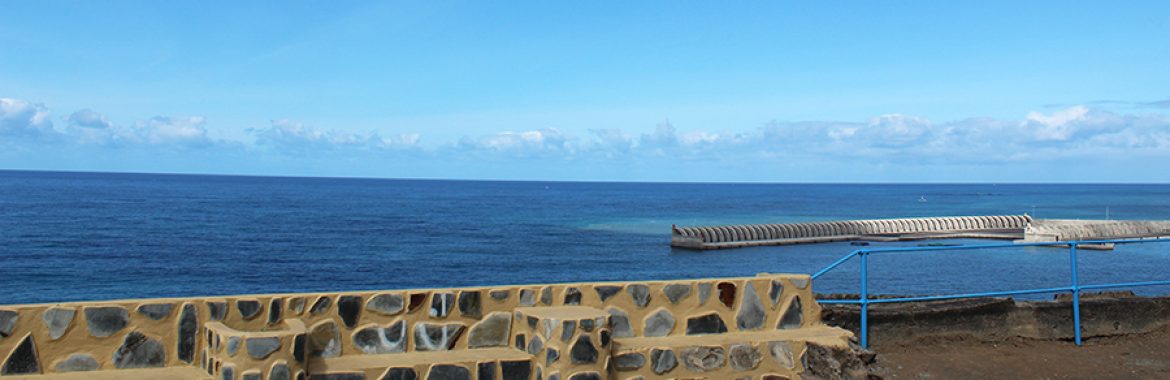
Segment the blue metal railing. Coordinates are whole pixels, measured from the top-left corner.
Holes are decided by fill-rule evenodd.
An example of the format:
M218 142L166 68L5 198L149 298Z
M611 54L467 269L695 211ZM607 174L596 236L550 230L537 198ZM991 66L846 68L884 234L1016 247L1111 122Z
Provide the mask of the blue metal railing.
M1134 239L1098 240L1023 243L962 245L956 246L900 247L858 249L836 261L825 268L811 275L813 281L857 256L860 260L860 292L857 300L817 300L822 304L860 304L860 345L864 348L868 348L868 312L870 304L929 301L971 298L998 297L1018 295L1070 292L1072 296L1074 327L1074 339L1077 346L1082 345L1080 302L1080 291L1085 290L1170 285L1170 280L1083 285L1079 283L1077 253L1078 246L1108 244L1129 244L1170 242L1168 238ZM871 254L907 252L967 250L1002 248L1033 247L1068 246L1069 250L1071 277L1070 285L1066 287L1045 288L926 296L870 299L868 291L868 261Z

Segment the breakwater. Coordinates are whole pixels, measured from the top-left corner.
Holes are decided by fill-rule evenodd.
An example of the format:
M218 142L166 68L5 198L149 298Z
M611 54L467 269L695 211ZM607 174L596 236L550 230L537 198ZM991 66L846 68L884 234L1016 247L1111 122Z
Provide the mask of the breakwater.
M797 244L860 240L880 241L947 238L971 238L1022 239L1027 226L1033 219L1027 215L1002 215L998 216L965 216L838 221L799 223L683 227L672 226L671 246L694 249L721 249L757 246Z
M823 324L808 275L763 274L753 277L660 281L556 284L465 288L156 299L0 306L0 378L33 379L204 379L228 380L355 379L494 379L517 380L542 379L589 380L613 379L724 378L794 379L809 371L808 363L833 363L820 355L848 354L851 332Z

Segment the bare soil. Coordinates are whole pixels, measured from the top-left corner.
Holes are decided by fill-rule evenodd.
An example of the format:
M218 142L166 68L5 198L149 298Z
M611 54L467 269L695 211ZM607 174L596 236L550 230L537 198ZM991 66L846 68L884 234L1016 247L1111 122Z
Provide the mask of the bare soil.
M875 345L876 361L870 367L873 373L885 379L1170 379L1170 328L1162 328L1149 333L1089 338L1079 348L1071 341L1022 338L1006 338L991 340L969 336L927 337L915 340Z

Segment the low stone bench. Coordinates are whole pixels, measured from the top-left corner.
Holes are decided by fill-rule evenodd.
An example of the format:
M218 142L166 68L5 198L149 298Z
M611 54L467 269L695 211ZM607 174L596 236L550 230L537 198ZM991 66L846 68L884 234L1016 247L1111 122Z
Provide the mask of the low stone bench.
M35 375L4 376L3 379L24 380L157 380L161 379L188 380L209 380L213 378L201 369L193 367L173 367L142 369L103 370L97 371L69 372Z
M310 380L369 380L384 379L390 380L425 379L483 379L528 380L532 378L532 358L527 353L510 348L482 348L448 351L400 353L396 354L362 355L350 355L333 358L317 358L310 360L309 365L313 372Z
M304 379L306 375L305 367L306 351L306 329L304 323L297 319L284 319L281 326L269 328L264 331L242 331L231 328L219 322L209 322L205 324L206 346L199 363L209 375L224 379L234 379L237 373L244 380L283 380Z
M801 358L809 343L830 347L846 347L851 334L845 330L829 327L806 327L797 329L682 336L623 338L614 340L612 351L614 362L615 379L657 379L688 378L698 376L715 379L728 379L751 378L774 380L799 378L804 369Z

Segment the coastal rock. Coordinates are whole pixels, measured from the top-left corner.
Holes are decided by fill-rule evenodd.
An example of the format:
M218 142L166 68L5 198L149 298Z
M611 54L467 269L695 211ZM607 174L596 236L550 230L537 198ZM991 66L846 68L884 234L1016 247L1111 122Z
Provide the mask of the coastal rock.
M582 298L582 293L577 287L572 287L566 288L563 305L580 305Z
M65 359L58 362L53 366L57 372L71 372L92 371L100 368L100 364L92 355L81 353L77 353L71 355Z
M674 369L677 365L677 358L673 350L669 349L652 349L650 353L651 363L651 368L656 375L661 375Z
M41 367L38 360L37 349L30 333L21 342L11 353L0 368L0 375L37 374L41 373Z
M602 286L595 286L594 289L597 293L601 301L604 302L615 295L621 290L621 286L600 285Z
M246 351L251 358L258 360L263 360L273 353L280 349L281 345L280 339L276 337L254 337L246 339L245 343Z
M632 337L634 333L629 323L629 317L625 312L617 308L611 307L606 310L609 315L609 323L610 329L613 331L613 335L617 337ZM585 329L585 324L582 322L582 328Z
M663 287L663 291L669 301L673 304L677 304L691 294L692 288L690 284L669 284Z
M743 299L740 308L736 315L736 321L737 327L741 330L751 330L763 328L766 312L762 303L751 282L749 282L744 286Z
M717 285L718 298L726 307L731 308L734 306L736 295L736 285L728 282L722 282Z
M272 367L269 373L268 380L291 380L291 372L288 366L282 363L278 363Z
M113 355L113 360L115 367L119 369L163 367L166 361L165 346L158 340L150 338L139 332L135 331L127 335L122 344Z
M152 320L161 320L169 316L175 305L172 303L153 303L151 304L143 304L138 306L137 311L140 314L144 315Z
M459 309L462 316L473 318L478 318L482 316L481 296L481 292L477 291L464 291L459 294L458 303Z
M471 380L471 375L469 369L463 366L447 364L437 364L432 366L427 376L427 380Z
M780 341L775 341L773 342L769 342L769 349L771 356L779 366L790 369L795 367L795 363L790 345L788 342Z
M332 299L327 296L321 296L314 302L309 311L311 315L318 315L323 313L327 311L332 305Z
M639 284L632 284L627 286L627 291L634 301L636 305L640 308L646 307L650 301L650 290L647 285Z
M380 354L404 352L406 347L406 320L400 320L385 327L374 325L359 330L353 336L353 343L358 349L367 354Z
M246 320L251 320L258 316L262 307L260 301L253 299L242 299L236 301L236 308L241 317Z
M325 320L315 324L310 328L309 337L309 351L311 356L328 358L340 356L341 350L340 332L336 324L333 320Z
M228 306L227 302L216 302L207 302L207 306L209 311L209 319L213 321L221 321L226 317Z
M504 361L500 363L502 378L502 380L529 380L532 373L532 366L530 361Z
M399 314L405 309L404 298L399 294L379 294L370 298L366 305L366 309L375 313L382 315L391 316Z
M507 312L493 312L470 328L468 336L468 348L494 347L502 347L507 346L510 333L510 314Z
M337 312L346 328L351 329L355 327L358 321L364 300L361 296L355 295L338 296L337 307Z
M267 322L268 325L276 325L281 321L283 309L283 299L279 298L273 298L270 302L269 310L269 314Z
M491 299L498 301L504 301L510 297L511 291L507 290L493 290L488 293Z
M647 337L656 337L667 336L674 328L676 321L672 314L667 310L661 307L657 312L647 317L644 323L643 335Z
M100 307L88 307L84 309L88 329L91 335L100 338L108 337L121 330L127 326L129 322L129 313L125 308L118 306L102 306Z
M698 289L699 303L700 306L705 305L711 294L714 286L710 283L701 283L697 285Z
M49 334L50 340L56 340L62 337L67 331L71 325L73 319L76 314L76 310L72 308L53 307L46 310L42 315L42 319Z
M188 303L183 305L178 323L177 332L178 333L177 354L179 360L189 363L193 363L195 354L196 340L199 326L197 314L197 309L194 304Z
M415 345L415 350L420 351L444 351L452 349L456 344L465 327L464 324L454 323L443 325L424 323L415 323L414 329Z
M715 370L724 366L726 361L725 352L722 347L714 346L695 346L693 347L688 347L682 350L679 356L683 364L688 370L700 372Z
M712 334L727 333L727 328L724 322L717 313L711 313L706 315L690 318L687 321L686 335Z
M431 305L429 313L429 316L437 318L443 318L449 315L455 304L455 298L453 293L434 293L432 296Z
M803 314L801 302L799 296L794 296L787 309L782 316L778 326L779 329L795 329L801 327L803 320Z
M418 376L413 368L405 367L399 367L395 368L390 368L378 379L383 380L417 380Z
M730 347L728 356L730 364L734 369L742 371L753 370L757 367L762 359L761 353L753 346L745 344L735 344Z
M776 280L771 280L771 289L769 293L769 296L772 302L773 307L778 303L781 296L783 292L783 285L782 281Z
M15 328L15 325L19 317L17 312L9 310L0 310L0 338L5 338L11 336Z
M535 305L535 292L530 289L521 289L520 296L519 305L523 307L529 307Z
M614 364L619 371L633 371L642 368L646 363L645 356L639 353L630 353L617 356L615 359Z
M570 357L573 364L589 364L596 363L598 356L598 351L594 346L590 337L586 335L581 335L570 349Z

